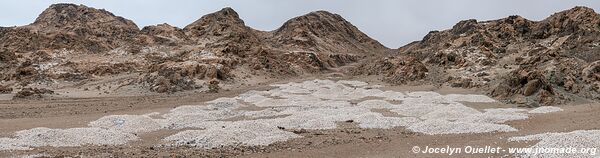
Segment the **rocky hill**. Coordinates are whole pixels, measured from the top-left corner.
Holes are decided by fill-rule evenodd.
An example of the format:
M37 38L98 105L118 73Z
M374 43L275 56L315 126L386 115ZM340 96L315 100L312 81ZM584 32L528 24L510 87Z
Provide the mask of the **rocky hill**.
M330 13L325 11L316 11L292 19L286 22L278 29L273 32L273 37L269 43L273 43L274 45L289 49L297 49L305 51L326 52L334 53L345 52L349 52L359 54L364 54L373 53L381 50L386 49L383 45L369 37L339 15Z
M424 84L479 89L500 100L525 106L553 105L589 99L594 100L600 99L600 26L600 15L590 8L578 7L557 13L541 21L532 21L519 16L513 16L491 21L464 20L447 30L430 32L423 39L393 50L385 47L359 30L342 16L324 11L316 11L290 19L274 31L262 31L249 28L233 9L226 8L204 16L183 28L162 24L140 28L131 21L104 10L70 4L55 4L46 9L32 24L15 27L0 27L0 86L3 93L14 93L20 90L38 88L40 92L49 92L42 88L60 91L84 90L91 93L124 95L132 92L173 92L191 90L207 90L217 84L245 83L256 79L300 76L306 74L319 74L352 63L358 63L352 74L381 76L382 80L396 84Z
M421 84L426 83L441 84L456 87L484 89L490 95L510 103L516 103L529 106L550 105L572 102L584 98L596 100L600 99L600 83L598 79L600 52L600 15L590 8L582 7L575 8L557 13L541 21L532 21L519 16L511 16L503 19L487 21L467 20L461 21L448 30L440 31L432 31L421 40L399 48L393 57L415 59L421 63L409 62L402 60L389 62L388 58L375 62L367 62L357 69L357 74L367 74L375 72L382 72L388 75L385 80L395 83L406 83ZM420 70L428 73L424 75L410 76L398 78L392 76L401 76L405 73L415 74L414 70ZM423 69L421 64L426 65L427 69ZM393 65L386 67L381 64ZM408 65L410 67L394 65Z
M40 88L57 89L63 88L80 89L96 93L105 94L132 89L148 90L156 92L172 92L207 88L209 83L226 82L230 83L239 82L252 78L295 76L305 74L320 73L339 66L358 61L368 54L377 54L389 50L370 38L340 16L323 11L315 12L290 20L277 30L270 32L255 30L247 26L233 9L227 8L204 16L183 28L179 28L166 24L142 27L141 31L132 21L115 15L107 11L82 5L66 4L54 4L44 11L40 15L32 24L15 27L0 27L0 81L2 87L10 87L16 90L30 88Z
M12 28L3 35L1 40L2 42L0 47L15 52L25 52L46 49L59 49L63 48L73 50L93 52L99 52L111 50L124 43L134 39L135 35L139 33L138 27L132 21L114 15L108 11L69 4L54 4L40 14L38 18L30 25Z

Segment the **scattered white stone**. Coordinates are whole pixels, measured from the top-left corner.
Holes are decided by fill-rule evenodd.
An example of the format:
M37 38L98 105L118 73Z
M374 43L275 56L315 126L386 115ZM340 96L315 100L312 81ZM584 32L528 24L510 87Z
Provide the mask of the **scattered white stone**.
M109 115L111 116L106 116L99 119L95 121L89 123L88 126L121 131L129 133L145 133L155 131L161 129L163 126L153 119L148 116L142 115Z
M375 85L371 85L365 86L362 88L369 89L375 89L382 88L385 86L377 84Z
M170 129L194 128L205 128L204 121L215 121L229 119L244 115L240 112L235 110L224 109L222 110L212 110L196 111L192 113L181 112L177 113L168 113L162 116L166 119L160 123Z
M0 138L0 150L27 150L31 147L40 147L44 146L57 147L72 147L86 145L121 145L139 138L133 134L120 131L92 127L88 128L53 129L41 127L16 132L14 138Z
M372 113L369 109L353 107L346 108L325 108L296 111L291 112L287 111L292 115L287 117L274 119L264 120L270 124L282 127L289 129L333 129L337 128L337 122L340 122L354 119L358 116L365 114Z
M521 109L487 109L481 112L459 102L495 102L491 98L480 95L463 95L455 94L443 95L433 92L413 92L407 93L366 88L366 83L358 81L311 80L298 83L276 84L274 89L267 91L249 91L233 98L220 98L198 105L190 105L177 107L162 115L155 113L144 115L118 115L106 116L89 123L90 128L55 129L39 128L18 132L15 138L0 138L0 150L24 150L42 146L68 146L124 144L137 138L135 134L155 131L163 129L190 129L163 139L174 146L186 145L204 148L243 145L265 145L300 137L300 136L282 129L301 129L320 130L337 128L338 123L351 120L362 128L376 128L385 129L403 127L413 131L429 134L449 134L499 132L508 132L517 130L507 125L501 124L507 121L526 119L528 111ZM371 109L386 109L397 113L403 117L387 117ZM529 111L551 111L552 109L537 109ZM401 101L393 104L387 101ZM361 101L355 105L350 102Z
M562 111L564 110L558 107L548 106L541 106L543 107L539 107L529 111L528 113L537 114L542 114L556 112Z
M437 98L442 97L442 95L438 93L434 92L424 91L415 91L417 92L413 92L407 93L407 96L415 98L429 99L433 98Z
M420 119L413 117L385 117L382 115L378 113L370 113L357 117L354 121L358 123L359 123L359 127L364 128L372 128L387 129L391 128L408 126L421 121Z
M437 109L420 117L420 118L425 120L434 119L440 119L452 121L467 117L471 115L481 114L482 113L473 108L468 107L461 104L451 104Z
M419 104L405 103L401 103L403 104L399 105L395 108L390 110L391 112L395 112L402 116L419 117L420 117L434 111L435 110L445 106L446 105L432 104Z
M519 155L517 156L524 157L534 157L557 158L567 157L590 158L595 158L599 157L597 149L600 148L600 130L580 130L566 133L545 133L525 136L517 137L513 137L509 138L509 141L540 141L531 147L532 148L576 148L578 153L548 153L544 152L540 153L530 153ZM581 152L583 148L586 152Z
M354 91L358 91L362 92L362 95L363 93L365 97L368 96L377 97L384 92L384 91L377 89L368 89L358 88Z
M382 97L386 100L402 100L406 98L407 97L403 94L405 93L400 92L390 91L386 91L381 93L380 93L375 96L380 97Z
M0 151L7 150L11 151L14 150L32 150L32 148L22 145L25 144L20 141L20 140L12 138L0 138Z
M367 101L363 101L357 104L359 107L373 109L392 109L397 107L392 104L384 100L365 100Z
M347 95L348 94L353 91L349 89L342 88L338 87L334 87L330 88L321 88L317 90L310 95L323 99L332 100L351 100L356 99L358 98L353 98Z
M461 118L456 121L462 122L483 123L504 123L508 121L521 120L527 119L528 115L525 113L523 113L527 111L525 109L505 108L500 108L496 109L487 109L483 110L486 112L479 114L472 115L462 118Z
M39 153L37 154L30 154L19 156L17 157L24 158L35 158L50 157L55 157L57 156L53 156L45 153Z
M500 124L484 123L455 122L451 122L446 120L440 120L433 119L429 120L426 120L412 125L407 128L413 131L427 134L431 135L442 134L454 134L475 133L479 133L500 132L510 132L518 130L507 125Z
M212 101L206 102L208 104L207 107L207 108L220 109L233 109L242 106L235 98L219 98Z
M209 149L227 146L233 146L237 145L246 146L269 145L275 142L288 140L294 138L300 138L301 136L296 134L278 129L278 127L256 121L239 121L235 122L225 123L220 127L203 130L187 130L165 138L163 140L174 142L175 145L184 145Z
M254 103L255 106L260 107L275 107L286 106L290 106L291 104L290 100L286 99L275 99L270 98Z
M263 109L265 110L253 111L245 111L243 112L243 116L248 118L251 119L261 118L268 117L276 117L285 116L288 114L283 114L279 111L277 111L273 109Z
M287 86L283 87L279 87L281 88L281 92L295 94L307 94L311 92L307 89L301 88L303 87L290 86Z
M336 83L338 83L348 85L352 87L363 87L368 85L368 83L360 81L353 81L345 80L341 80Z
M483 95L464 94L447 94L449 95L445 95L444 97L451 101L458 102L470 102L487 103L495 102L497 101L487 96Z
M266 99L268 99L268 98L262 95L258 94L248 94L250 95L242 96L241 96L237 98L245 102L250 103L254 103L262 101Z

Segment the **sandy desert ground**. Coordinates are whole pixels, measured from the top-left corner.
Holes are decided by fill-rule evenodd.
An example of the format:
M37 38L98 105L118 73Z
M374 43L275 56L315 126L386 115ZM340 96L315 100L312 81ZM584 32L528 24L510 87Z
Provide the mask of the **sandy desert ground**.
M100 127L126 133L131 132L135 138L120 144L106 143L102 145L77 144L76 136L61 133L43 132L21 139L28 142L17 147L25 147L31 150L2 150L0 157L42 156L61 157L170 157L174 156L241 157L438 157L442 156L461 157L508 157L521 156L504 152L492 154L442 153L438 154L412 152L414 146L424 147L500 147L506 149L513 147L530 147L541 142L540 140L524 141L510 141L509 138L550 132L565 133L581 130L598 130L600 124L595 119L600 111L600 103L583 103L559 106L562 111L534 114L529 112L534 109L501 103L468 89L427 86L392 86L368 77L333 79L320 75L306 79L293 79L282 82L268 82L255 86L248 86L213 94L197 93L170 95L68 99L61 98L50 100L26 101L2 101L2 114L0 136L14 139L15 132L40 127L55 129L72 129ZM312 102L315 98L298 96L293 94L311 94L305 89L293 87L322 81L324 85L347 85L342 88L370 90L354 98L344 98L352 95L327 95L335 92L314 95L321 101L329 99L327 104ZM236 97L244 104L233 107L211 107L217 109L231 108L235 111L243 111L241 115L218 112L209 114L201 111L207 106L216 106L206 102ZM177 118L168 125L158 125L154 129L151 122L145 122L136 117L123 116L142 116L152 113L149 120L173 116ZM251 141L244 137L247 131L228 133L231 129L219 130L231 125L233 129L263 128L266 135L252 135ZM403 102L424 104L435 103L436 107L425 109L400 110ZM275 100L297 97L298 103L263 101L262 92L268 92ZM198 129L214 130L209 135L198 133L166 140L166 138L187 131L203 131ZM572 142L583 146L597 147L597 133L588 137L585 142ZM438 124L413 126L428 120L447 120L448 128ZM211 118L186 120L176 115L194 115L194 111ZM486 116L485 109L505 109L505 112L490 113ZM476 123L467 125L458 123L461 119ZM5 149L10 148L10 143L3 142L0 146ZM472 111L480 115L466 120ZM337 114L341 114L338 118L322 119ZM131 122L120 127L112 124ZM122 118L121 122L105 115ZM445 106L435 100L451 103ZM304 103L305 109L291 106L302 106L299 102ZM438 96L456 96L442 99ZM257 120L281 120L262 122ZM210 127L214 121L218 127ZM75 142L70 145L59 142ZM314 86L317 91L324 87ZM314 111L316 115L306 115ZM34 143L45 144L38 147ZM267 111L278 108L282 110Z

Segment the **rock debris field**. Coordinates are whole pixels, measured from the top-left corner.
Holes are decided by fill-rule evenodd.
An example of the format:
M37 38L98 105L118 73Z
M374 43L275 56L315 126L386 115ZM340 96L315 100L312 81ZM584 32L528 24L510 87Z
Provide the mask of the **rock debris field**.
M299 83L275 84L273 89L266 91L249 91L233 98L220 98L198 105L179 106L163 114L157 112L143 115L116 115L106 116L89 123L88 127L61 129L52 129L41 127L15 132L13 136L0 139L0 150L29 150L42 146L59 147L74 147L86 145L122 145L141 139L137 135L162 130L181 130L181 132L165 137L159 145L170 146L189 146L208 149L229 146L249 146L268 145L272 143L303 137L287 130L293 129L320 130L335 129L338 122L353 122L362 128L374 129L372 128L386 129L402 127L412 131L431 135L498 132L510 132L519 130L503 123L509 121L526 119L532 115L539 115L563 110L555 107L543 107L531 110L515 108L499 108L478 110L465 105L460 102L488 103L496 101L484 95L460 94L442 95L438 93L425 91L411 92L383 91L372 85L359 81L310 80ZM598 140L599 131L583 131L578 133L560 134L546 134L514 138L510 140L543 140L535 146L553 146L562 143L563 137L590 138L584 143L600 144ZM388 110L398 116L385 116L376 110Z

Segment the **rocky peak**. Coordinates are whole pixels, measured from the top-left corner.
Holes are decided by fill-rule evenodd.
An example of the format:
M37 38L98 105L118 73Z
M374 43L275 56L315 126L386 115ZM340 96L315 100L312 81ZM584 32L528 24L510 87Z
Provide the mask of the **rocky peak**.
M199 19L185 27L184 30L188 33L193 36L205 36L210 35L219 36L226 32L232 32L236 31L240 29L245 29L243 30L250 29L245 26L244 21L240 19L238 13L231 8L227 7L222 9L219 11L203 16Z
M549 19L556 19L560 17L566 18L569 19L589 19L595 17L599 16L598 15L592 8L590 8L582 6L578 6L571 9L563 11L556 13L549 17Z
M103 9L97 9L89 7L83 5L67 4L53 4L39 15L38 17L32 25L33 25L45 28L53 28L85 27L94 28L119 28L129 30L138 30L137 25L130 20L117 16Z
M275 37L276 42L285 45L295 45L303 47L312 47L317 45L344 48L352 48L355 50L361 50L364 52L371 52L375 50L385 49L385 47L362 32L356 27L349 22L345 20L342 16L325 11L315 11L292 19L287 21L279 28L273 32ZM324 48L330 51L341 51L340 49L332 48ZM320 51L324 49L316 49Z
M171 25L164 23L165 24L161 24L149 26L145 26L142 30L142 31L144 34L153 35L166 35L178 32L181 32L181 29Z
M47 49L60 49L79 50L89 52L99 53L122 46L135 40L135 37L139 35L139 28L130 20L115 15L102 9L96 9L82 5L66 4L54 4L41 13L34 23L24 26L11 28L3 32L0 38L0 46L15 52L26 52Z
M275 34L283 34L293 32L307 32L319 37L325 37L330 34L337 32L341 32L346 35L355 36L359 36L356 27L351 24L339 15L335 14L325 11L315 11L302 16L297 17L287 21L283 26L276 30Z
M141 31L143 34L152 37L154 42L164 44L176 45L176 43L181 43L187 41L188 39L183 30L177 27L164 23L165 24L161 24L149 26L144 27Z
M600 31L600 15L596 13L593 9L585 7L579 6L568 10L556 13L544 20L540 22L540 26L539 28L551 34L555 34L564 35L571 34L577 32L581 33L586 32L596 32Z

